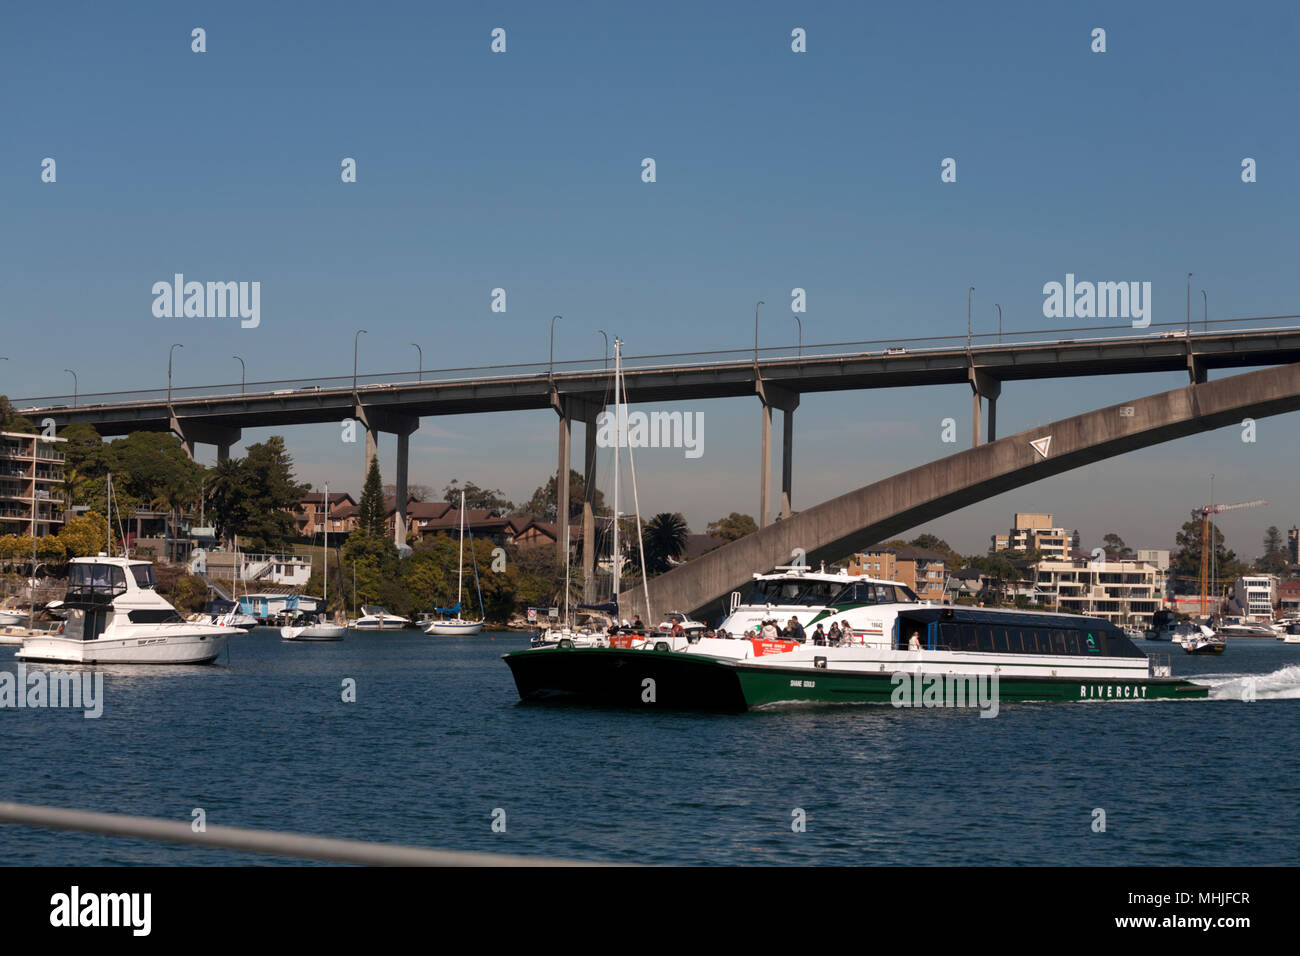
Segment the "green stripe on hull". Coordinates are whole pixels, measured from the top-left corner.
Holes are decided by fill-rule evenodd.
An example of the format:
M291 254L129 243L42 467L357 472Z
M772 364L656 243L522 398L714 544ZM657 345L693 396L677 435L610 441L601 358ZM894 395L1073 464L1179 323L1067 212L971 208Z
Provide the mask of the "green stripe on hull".
M910 706L976 706L976 676L931 674L918 683L910 677L902 686L888 674L851 674L826 670L780 669L740 665L735 669L748 707L785 702L850 702L894 704L901 699ZM1189 699L1208 697L1208 687L1177 679L1107 678L1103 679L1010 677L999 676L996 698L1001 702L1030 701ZM980 678L985 695L989 693L990 682L986 676Z

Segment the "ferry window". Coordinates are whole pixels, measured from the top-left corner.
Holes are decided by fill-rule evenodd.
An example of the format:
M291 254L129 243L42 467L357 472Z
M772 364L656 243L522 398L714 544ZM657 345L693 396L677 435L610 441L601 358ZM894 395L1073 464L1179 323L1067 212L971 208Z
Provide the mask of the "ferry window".
M1009 649L1009 640L1007 628L994 628L993 635L993 649L999 652L1007 652Z
M1017 653L1021 652L1022 648L1021 638L1019 629L1007 629L1007 650L1012 653Z
M941 632L941 644L950 649L956 649L958 646L957 625L949 623L943 623L940 628Z
M1045 649L1043 646L1042 633L1038 628L1022 630L1024 651L1028 653L1044 653Z
M979 627L978 632L978 646L980 651L994 651L993 638L993 630L991 626L984 625Z
M1078 631L1071 630L1066 633L1066 653L1072 655L1076 655L1080 653L1080 644Z
M1051 632L1052 653L1057 654L1066 654L1066 648L1065 631L1056 629Z
M977 649L977 643L974 625L968 624L960 624L961 642L961 649L967 651L973 651Z

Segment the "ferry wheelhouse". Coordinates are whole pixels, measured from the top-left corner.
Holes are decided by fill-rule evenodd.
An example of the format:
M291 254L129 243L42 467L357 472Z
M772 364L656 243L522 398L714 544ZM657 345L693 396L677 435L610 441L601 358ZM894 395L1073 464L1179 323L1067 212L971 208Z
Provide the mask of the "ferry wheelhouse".
M504 654L522 699L574 698L632 706L653 705L731 711L787 702L891 702L900 680L941 679L940 686L951 686L955 679L996 679L999 700L1125 700L1208 696L1208 687L1171 677L1168 664L1150 661L1120 628L1104 620L1071 615L925 604L898 582L784 567L771 574L757 575L745 594L732 595L731 611L717 632L698 629L679 637L657 633L633 635L606 649L559 645ZM785 629L792 617L802 626L804 638L762 635L764 621ZM829 639L831 621L837 623L838 640ZM822 645L816 629L820 623L828 636Z

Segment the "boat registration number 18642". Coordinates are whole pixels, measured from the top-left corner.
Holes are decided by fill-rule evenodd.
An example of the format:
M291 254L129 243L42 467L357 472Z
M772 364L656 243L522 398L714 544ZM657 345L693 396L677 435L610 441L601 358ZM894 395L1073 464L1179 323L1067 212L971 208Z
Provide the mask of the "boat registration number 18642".
M813 688L816 686L816 682L812 680L791 680L789 687L798 687Z

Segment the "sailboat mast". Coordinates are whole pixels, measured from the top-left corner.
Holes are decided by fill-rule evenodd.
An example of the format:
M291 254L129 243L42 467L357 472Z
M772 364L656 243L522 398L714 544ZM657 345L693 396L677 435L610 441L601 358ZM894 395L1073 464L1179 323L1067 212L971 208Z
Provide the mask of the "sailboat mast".
M460 512L460 526L459 530L460 534L460 540L458 570L457 613L460 617L460 607L462 600L463 578L463 553L464 531L464 520L465 498L463 489L461 493Z
M614 390L615 438L613 468L613 526L612 549L612 591L616 617L621 617L618 605L621 565L618 535L619 527L619 461L623 430L620 400L621 341L616 337L614 343L615 374L614 381ZM557 506L558 504L558 484L557 486Z
M566 567L564 596L565 612L565 626L570 628L569 614L570 569L569 552L569 543L570 539L568 522L565 523L565 561Z
M323 567L324 582L323 587L323 612L328 621L328 535L329 513L329 493L328 482L324 487L324 544Z

